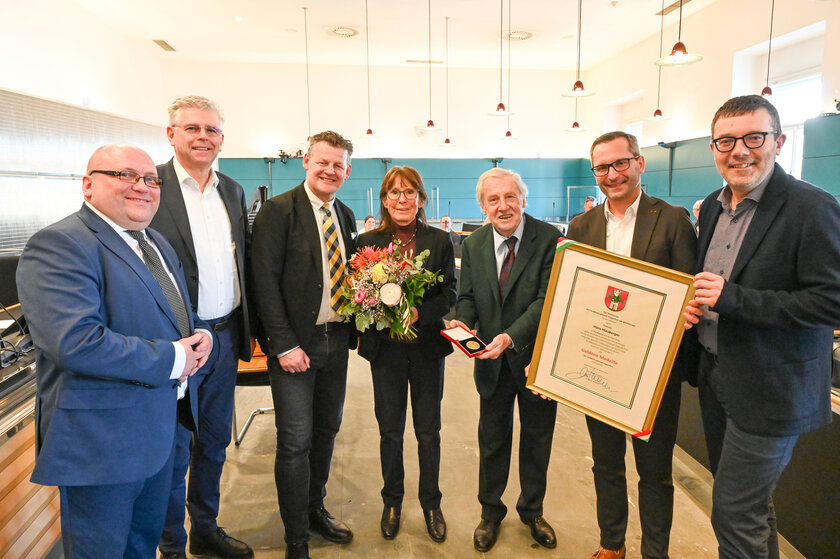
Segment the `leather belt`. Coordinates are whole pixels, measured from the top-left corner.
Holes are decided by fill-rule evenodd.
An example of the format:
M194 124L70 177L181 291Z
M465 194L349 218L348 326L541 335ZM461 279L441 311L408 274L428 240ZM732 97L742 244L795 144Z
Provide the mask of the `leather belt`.
M334 322L327 322L323 324L316 325L316 330L320 332L333 332L345 328L348 324L344 322Z
M225 316L218 319L207 321L211 323L213 331L218 332L226 330L234 325L238 319L241 312L241 308L237 308L236 310Z

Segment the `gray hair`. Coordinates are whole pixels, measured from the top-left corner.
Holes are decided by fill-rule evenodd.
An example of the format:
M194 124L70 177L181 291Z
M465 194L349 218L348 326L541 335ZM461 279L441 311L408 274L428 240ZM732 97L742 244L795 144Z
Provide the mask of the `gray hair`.
M224 124L224 119L216 103L208 98L201 96L191 95L176 98L168 107L169 121L170 125L176 124L176 119L180 110L186 108L193 108L205 110L212 110L218 115L220 124Z
M483 206L483 197L484 185L487 180L494 178L509 177L513 179L519 190L521 199L526 199L528 194L528 188L518 173L514 171L498 167L487 170L478 179L476 190L476 196L479 206Z

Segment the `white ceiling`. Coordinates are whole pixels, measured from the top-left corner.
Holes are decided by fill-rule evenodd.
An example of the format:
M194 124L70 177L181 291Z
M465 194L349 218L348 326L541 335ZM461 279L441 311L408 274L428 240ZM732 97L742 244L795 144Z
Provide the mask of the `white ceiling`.
M206 0L200 3L183 0L143 0L131 2L108 0L73 0L90 15L163 56L180 60L305 63L303 6L307 7L310 64L365 65L365 0L303 0L299 3L282 0ZM532 32L534 38L510 44L513 68L574 70L576 62L577 32L577 2L573 0L510 0L511 29ZM432 59L442 61L445 55L445 17L449 17L449 49L451 67L499 68L500 61L500 3L495 0L431 0ZM650 36L659 34L662 0L584 0L582 13L581 64L584 70ZM368 0L370 63L377 66L403 66L407 59L428 60L429 5L423 0ZM665 16L664 50L666 55L677 39L678 9ZM684 0L683 17L709 6L717 0ZM354 38L340 38L328 31L335 26L350 26L360 31ZM692 38L703 31L683 24L682 39L691 50ZM162 38L177 50L166 53L151 41ZM508 31L508 1L504 2L504 32ZM507 46L504 42L505 64L507 68ZM665 0L666 7L675 0ZM651 60L659 53L651 52Z

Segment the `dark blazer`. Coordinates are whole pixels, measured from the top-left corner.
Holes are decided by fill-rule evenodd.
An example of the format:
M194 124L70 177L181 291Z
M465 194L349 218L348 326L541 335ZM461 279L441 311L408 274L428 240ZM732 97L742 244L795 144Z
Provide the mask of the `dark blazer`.
M793 178L777 164L747 231L732 271L713 310L720 313L718 336L718 362L726 396L726 413L743 431L766 436L789 436L809 431L831 422L830 387L833 329L840 326L840 207L834 197L819 188ZM716 190L705 199L700 209L700 230L697 271L702 271L706 253L722 210Z
M157 166L158 174L163 180L161 191L160 206L150 226L162 234L172 246L183 266L190 298L195 309L198 303L199 274L192 233L181 189L172 159L168 163ZM241 295L241 313L239 321L241 335L239 351L239 359L250 360L250 345L252 313L249 308L248 290L250 286L246 261L248 246L247 212L244 192L240 184L228 176L217 172L219 180L218 188L230 221L232 238L235 246L235 255Z
M274 356L299 346L305 351L314 332L323 292L322 237L321 224L316 221L309 199L302 183L292 190L267 200L255 218L252 233L251 266L257 310L267 345L262 345L267 355ZM349 259L354 253L356 241L355 216L348 207L336 199L334 217L337 218L344 244L345 256Z
M114 230L85 205L80 211L32 235L20 259L16 277L21 301L35 343L38 391L36 400L37 458L31 480L38 484L65 486L125 483L146 479L160 470L172 452L176 423L177 381L169 379L176 354L172 342L181 338L175 317L157 281L141 259ZM175 252L162 236L147 228L147 233L157 246L189 305L188 290ZM207 327L191 312L191 326ZM195 399L191 399L196 420Z
M424 267L443 276L444 281L434 285L426 292L418 309L418 321L414 324L418 332L417 343L423 347L424 354L431 359L439 359L453 352L452 344L439 333L445 326L443 318L454 305L456 296L455 285L455 267L452 243L447 232L423 224L418 221L415 241L417 254L427 249L431 252ZM372 328L361 335L358 354L371 362L376 359L383 339L389 338L388 330L378 331ZM387 247L392 240L391 232L377 230L361 234L359 238L358 248L373 246L379 248Z
M524 367L530 362L560 231L552 226L523 213L525 222L523 234L506 287L507 294L502 305L499 293L492 225L488 224L471 233L462 244L460 288L456 309L456 319L477 330L478 337L487 343L504 331L513 339L513 347L506 350L502 357L506 359L516 379L525 384ZM488 398L494 393L502 363L500 359L476 360L474 373L477 389L482 397Z

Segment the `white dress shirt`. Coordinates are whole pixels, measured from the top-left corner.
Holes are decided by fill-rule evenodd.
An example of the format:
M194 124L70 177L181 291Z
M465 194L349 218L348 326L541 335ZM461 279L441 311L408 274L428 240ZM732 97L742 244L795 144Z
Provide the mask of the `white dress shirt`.
M641 190L633 203L625 212L624 216L621 220L613 214L609 209L609 200L604 205L604 210L607 222L606 237L606 250L625 256L630 257L631 253L634 230L641 194Z
M198 288L197 315L204 320L214 320L228 315L240 305L241 297L235 250L229 216L218 189L219 179L214 170L210 169L210 179L202 193L198 184L175 158L173 163L183 197L192 235L198 271L199 284Z
M494 251L496 263L497 279L500 274L503 265L508 253L508 249L505 241L510 237L504 237L493 227ZM524 230L525 215L522 215L519 224L511 236L515 236L517 240L514 246L514 255L516 255L521 244Z

